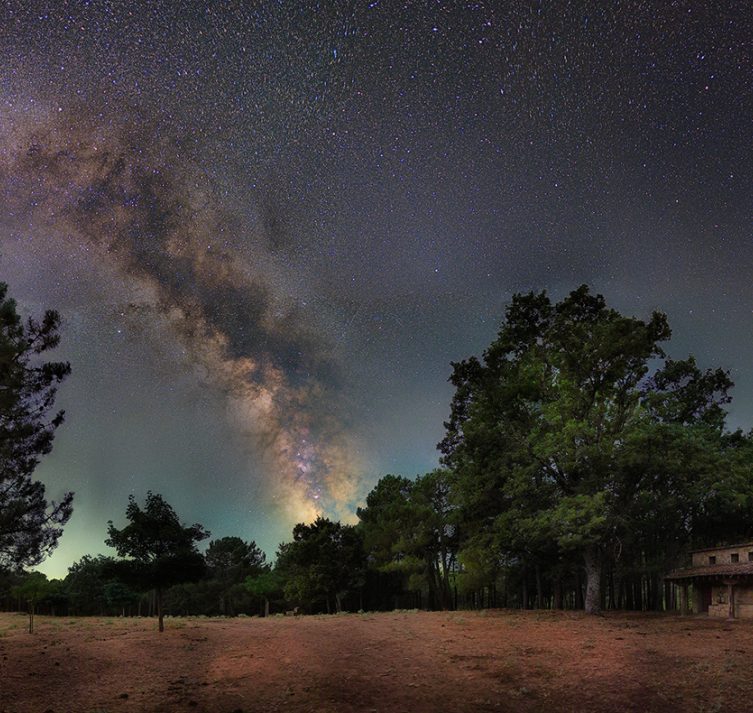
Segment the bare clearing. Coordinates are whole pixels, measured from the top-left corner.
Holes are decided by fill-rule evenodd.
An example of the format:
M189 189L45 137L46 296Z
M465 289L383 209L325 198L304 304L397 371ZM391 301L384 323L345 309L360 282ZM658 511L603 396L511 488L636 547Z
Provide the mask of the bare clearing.
M37 633L27 634L24 616L0 613L0 710L4 713L123 713L141 711L284 712L415 711L592 711L623 710L750 711L753 699L753 622L622 614L590 619L579 613L494 611L442 613L403 612L376 614L258 619L168 619L165 634L158 635L154 619L84 619L39 617Z

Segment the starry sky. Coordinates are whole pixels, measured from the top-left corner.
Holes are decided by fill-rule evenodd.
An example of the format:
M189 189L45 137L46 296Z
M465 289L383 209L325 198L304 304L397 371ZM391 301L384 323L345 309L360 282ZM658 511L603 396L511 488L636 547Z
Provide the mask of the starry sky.
M450 362L481 352L493 339L513 292L547 289L556 299L585 281L617 308L640 318L657 308L667 312L674 332L668 352L729 369L736 384L729 427L753 426L753 161L753 14L745 1L385 1L3 0L0 11L0 274L26 313L56 307L63 316L61 356L74 367L57 400L68 413L53 450L37 470L52 497L75 489L74 514L57 551L40 569L56 577L84 553L102 552L107 519L122 520L129 493L161 492L186 522L201 521L215 536L234 535L256 540L271 557L294 523L321 513L346 520L380 476L388 472L412 475L434 468L450 399Z

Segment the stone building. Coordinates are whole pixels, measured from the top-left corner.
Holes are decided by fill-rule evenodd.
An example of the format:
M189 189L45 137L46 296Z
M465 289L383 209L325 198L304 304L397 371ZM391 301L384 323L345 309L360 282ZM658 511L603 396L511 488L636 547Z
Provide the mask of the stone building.
M680 610L684 613L707 613L709 617L744 618L753 618L753 542L724 547L708 548L691 552L691 564L689 568L674 570L664 579L675 585L679 591Z

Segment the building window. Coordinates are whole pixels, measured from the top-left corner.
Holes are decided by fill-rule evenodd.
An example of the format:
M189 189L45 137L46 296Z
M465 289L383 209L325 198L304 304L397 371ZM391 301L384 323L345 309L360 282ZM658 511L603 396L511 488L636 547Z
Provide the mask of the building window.
M735 553L734 553L732 554L731 555L731 563L738 563L739 561L739 554Z
M709 556L708 561L709 559L709 565L713 565L716 564L716 556Z

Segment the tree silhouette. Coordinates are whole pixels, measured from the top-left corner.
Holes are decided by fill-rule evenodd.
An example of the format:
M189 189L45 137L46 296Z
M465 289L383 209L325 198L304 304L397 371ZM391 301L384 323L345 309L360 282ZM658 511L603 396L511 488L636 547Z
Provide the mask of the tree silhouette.
M284 583L283 578L277 570L267 570L256 575L247 577L244 583L245 587L249 593L263 600L264 604L264 617L270 616L270 599L277 594L282 594Z
M312 524L298 523L293 530L293 541L279 546L276 568L285 581L286 598L310 608L320 602L324 602L327 613L331 613L333 598L337 612L342 611L344 597L362 586L365 566L365 557L360 533L354 527L318 517Z
M30 317L24 324L17 312L15 301L7 297L7 285L0 283L0 565L12 568L36 565L54 549L72 510L72 493L65 494L59 503L46 503L44 485L31 477L42 456L50 452L55 432L63 420L63 411L51 415L58 385L70 372L70 364L63 362L43 362L40 356L59 344L58 330L60 319L56 311L47 311L40 323Z
M99 555L84 555L81 559L71 565L64 580L71 610L74 615L104 615L107 604L107 598L105 592L105 586L115 573L115 558Z
M28 629L29 633L33 633L34 629L34 620L36 605L52 591L52 586L45 575L40 572L29 572L24 578L22 583L13 588L12 595L26 602L29 618L29 625Z
M235 615L233 593L239 589L239 585L247 578L263 571L266 558L265 554L257 547L255 542L246 543L240 538L233 535L210 541L205 554L208 573L218 590L220 613L224 615ZM240 587L241 590L246 591L245 587Z
M120 572L122 579L132 582L137 587L154 589L157 609L159 632L164 631L163 593L166 587L183 582L195 581L201 577L205 570L204 557L196 550L196 543L209 537L210 533L198 524L183 526L172 507L159 495L148 491L143 511L131 495L125 514L130 523L122 529L116 529L111 520L108 524L108 537L104 543L116 549L119 556L129 558L121 563Z
M449 491L448 472L438 469L412 480L399 476L385 475L366 498L366 506L357 510L359 525L371 566L382 572L392 572L401 574L410 590L422 590L426 585L429 593L429 606L434 609L452 609L450 575L455 566L457 531L451 520L451 507L448 499Z

